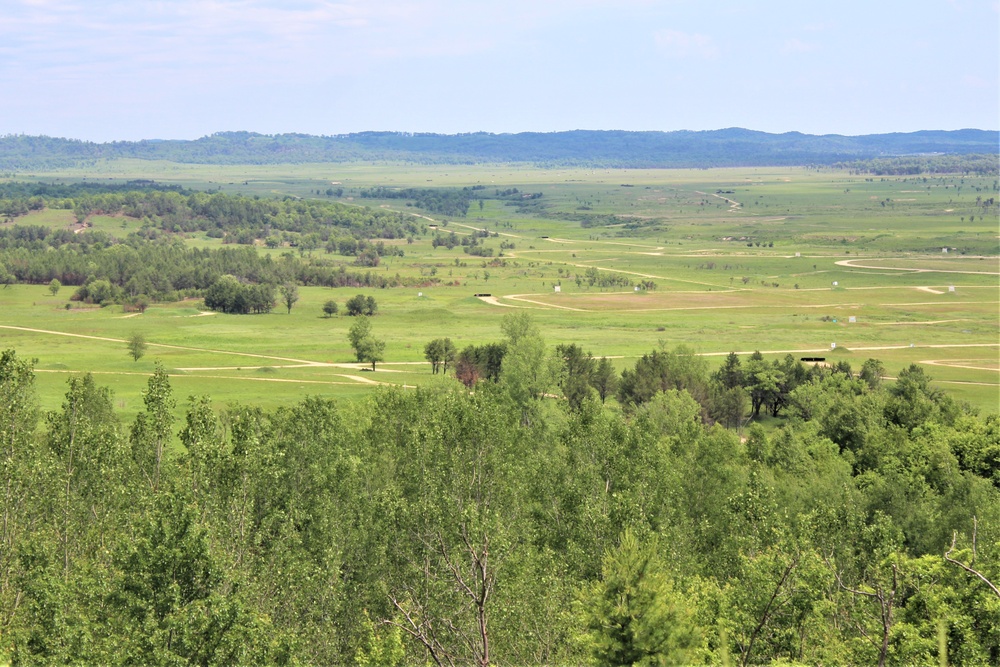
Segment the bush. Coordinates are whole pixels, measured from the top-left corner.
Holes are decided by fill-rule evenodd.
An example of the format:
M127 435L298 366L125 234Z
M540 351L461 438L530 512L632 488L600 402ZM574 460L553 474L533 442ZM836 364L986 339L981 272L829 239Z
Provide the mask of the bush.
M350 299L346 302L347 314L350 316L355 316L362 315L371 316L376 314L378 309L376 300L371 296L366 296L361 293Z

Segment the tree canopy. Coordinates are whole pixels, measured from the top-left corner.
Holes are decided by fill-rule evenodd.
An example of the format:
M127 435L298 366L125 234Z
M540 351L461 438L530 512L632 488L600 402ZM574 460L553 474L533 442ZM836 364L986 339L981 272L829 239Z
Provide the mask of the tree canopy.
M70 377L62 406L43 414L35 395L33 364L10 349L0 354L0 496L5 528L0 538L0 656L14 664L75 662L323 664L761 664L996 664L1000 656L1000 418L977 416L936 390L918 366L901 370L894 383L873 380L879 363L866 363L866 378L847 366L808 368L734 355L712 375L680 349L656 351L635 362L624 409L586 396L571 405L568 366L589 358L578 346L549 353L533 323L519 314L504 321L504 342L464 350L456 364L497 363L494 378L416 390L382 386L364 399L342 404L318 396L272 410L237 404L216 413L208 396L190 397L183 420L175 422L172 379L161 365L149 376L140 414L123 424L113 392L90 375ZM721 391L748 391L778 372L784 422L775 428L753 423L742 435L713 418ZM355 317L350 334L361 359L373 337L370 317Z

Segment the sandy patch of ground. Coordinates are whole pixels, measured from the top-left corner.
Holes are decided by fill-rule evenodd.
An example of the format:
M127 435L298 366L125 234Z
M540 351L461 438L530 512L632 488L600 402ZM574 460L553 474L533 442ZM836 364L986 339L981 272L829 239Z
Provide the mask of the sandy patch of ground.
M530 296L538 296L537 295L526 295L507 295L503 298L530 303L550 308L574 311L580 312L584 312L586 309L577 308L555 304L528 298ZM507 305L505 304L497 304L500 305Z
M520 306L512 304L504 303L500 302L497 297L489 296L480 296L479 299L484 302L492 305L504 307L519 308L523 308L526 306Z

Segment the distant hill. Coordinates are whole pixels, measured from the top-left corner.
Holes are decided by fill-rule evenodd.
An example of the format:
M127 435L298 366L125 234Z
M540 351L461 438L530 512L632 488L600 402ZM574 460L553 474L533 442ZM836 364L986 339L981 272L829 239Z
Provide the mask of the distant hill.
M368 132L329 136L294 134L266 135L248 132L221 132L195 140L148 140L133 142L96 143L42 136L9 135L0 138L0 170L18 171L79 165L101 159L132 158L206 164L268 164L313 162L392 161L447 164L517 162L551 165L648 168L655 167L698 167L822 165L890 157L933 154L960 155L998 153L1000 132L971 129L951 131L926 131L856 136L802 134L798 132L775 134L736 128L709 131L642 132L581 130L546 133L493 134L484 132L452 135L424 133Z

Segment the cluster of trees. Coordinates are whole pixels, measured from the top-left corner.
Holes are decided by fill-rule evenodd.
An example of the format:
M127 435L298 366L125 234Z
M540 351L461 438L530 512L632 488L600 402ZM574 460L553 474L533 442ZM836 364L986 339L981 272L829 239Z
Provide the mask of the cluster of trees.
M481 381L475 391L378 389L365 400L342 406L318 397L269 412L247 404L216 414L208 397L192 397L180 424L172 418L176 400L162 367L149 378L143 409L130 425L120 422L112 393L88 375L70 378L63 406L40 417L31 363L9 350L0 355L0 478L4 533L0 534L0 652L15 664L74 662L321 664L757 664L768 662L819 664L998 664L1000 658L1000 420L957 409L910 369L891 387L827 369L793 390L786 423L768 432L755 424L743 440L732 430L704 423L702 405L685 389L668 388L623 411L585 395L575 406L545 397L592 358L571 345L550 354L531 319L516 314L503 320L503 358L495 381Z
M320 257L297 257L288 252L277 259L248 247L227 247L216 249L189 248L178 238L170 236L148 239L133 233L120 242L104 232L89 231L75 234L66 230L52 231L42 227L16 225L0 230L0 282L7 284L14 282L49 284L55 279L62 285L79 286L75 299L92 303L131 303L140 296L153 301L170 301L186 296L200 297L224 275L234 276L242 283L255 285L292 283L309 286L382 288L440 282L440 278L405 278L383 272L350 270L342 263Z
M348 316L372 316L376 314L378 310L378 305L376 299L372 296L365 296L362 293L348 299L345 305Z
M469 345L460 352L455 363L455 375L466 387L471 388L481 380L498 381L501 367L507 346L503 343L491 343L481 345Z
M439 232L435 232L432 242L432 246L436 248L442 246L450 250L457 246L462 246L465 253L481 256L492 256L493 249L482 247L482 239L493 237L497 237L498 233L491 233L486 230L476 230L469 234L464 235L460 238L454 231L446 235ZM508 247L513 247L513 244L508 244Z
M411 200L413 204L422 209L427 211L455 217L466 217L474 194L468 187L462 188L410 188L400 189L381 186L376 188L362 189L359 194L361 198L382 199L402 199Z
M448 365L455 362L457 350L450 338L444 338L434 339L426 344L424 349L425 357L432 365L432 373L436 374L440 371L446 374L448 369Z
M634 286L632 280L623 274L605 271L601 271L594 267L589 267L582 276L578 274L573 277L578 287L584 284L590 287L596 286L603 288L620 287L625 288ZM654 289L656 284L651 281L642 281L643 289Z
M478 185L459 188L390 188L382 186L360 190L360 197L374 199L408 199L407 206L416 206L427 211L454 217L466 217L473 201L478 200L479 209L482 210L486 199L503 201L508 205L523 207L543 197L543 193L522 193L517 188L495 189L491 195L484 186Z
M84 201L92 201L94 197L111 193L123 194L128 192L147 191L173 192L187 196L195 193L177 185L167 185L144 179L128 181L124 183L77 182L69 183L25 182L13 181L0 184L0 216L15 218L47 207L65 209L75 209L74 201L78 198Z
M131 182L125 185L70 184L11 185L0 191L0 214L13 218L33 210L45 208L72 210L81 224L91 215L120 215L142 221L147 228L171 232L203 231L228 242L249 244L258 241L285 242L308 251L332 243L342 251L347 239L400 239L423 233L423 225L413 217L394 212L329 202L288 197L281 199L253 197L217 192L196 192L149 182Z
M261 284L244 284L231 275L224 275L217 280L205 291L204 300L205 306L212 310L230 314L269 313L276 304L276 294L274 285L265 283Z
M651 401L660 393L673 390L686 392L698 403L704 423L719 422L731 428L739 428L750 420L759 418L762 412L775 418L789 409L797 416L812 415L815 408L810 402L816 397L810 387L847 382L856 394L880 390L885 369L877 359L868 359L857 372L844 360L829 363L806 365L789 354L780 359L766 360L760 352L754 352L745 361L731 352L718 370L709 374L707 361L687 346L680 345L672 350L655 350L641 357L632 368L626 368L615 382L616 398L623 407L633 410ZM901 371L896 383L879 395L890 398L898 395L912 381L920 385L920 393L933 401L939 411L952 416L960 408L944 393L930 388L922 369L914 365ZM900 400L894 398L881 407L882 418L899 423ZM912 396L907 398L916 404L917 398Z

